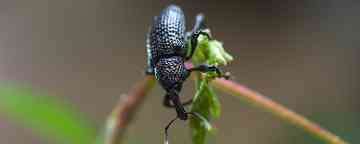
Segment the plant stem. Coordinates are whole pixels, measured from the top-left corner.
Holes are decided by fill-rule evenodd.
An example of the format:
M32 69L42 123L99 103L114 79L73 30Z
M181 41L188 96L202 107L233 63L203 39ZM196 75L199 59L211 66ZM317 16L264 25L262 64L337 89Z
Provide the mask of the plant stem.
M107 121L105 130L104 143L105 144L120 144L128 124L129 124L137 109L142 103L144 101L145 97L150 91L153 88L155 81L153 76L147 75L143 81L136 83L132 89L130 90L128 94L122 97L121 97L120 101L113 110Z
M332 133L326 130L315 123L287 108L280 104L273 101L267 97L260 94L259 93L244 86L231 81L223 79L216 79L212 81L213 86L220 90L231 95L236 96L242 100L262 110L266 111L279 118L287 122L305 130L307 132L313 135L330 144L347 144L347 142L343 140L339 137Z
M217 88L222 91L231 95L236 96L245 102L257 107L262 110L266 111L279 118L299 128L303 129L310 134L315 136L328 143L333 144L349 144L345 141L339 137L332 133L326 130L315 123L287 108L273 101L267 97L262 95L255 91L250 89L245 86L228 80L222 79L216 79L212 81L212 83L216 89ZM154 76L147 75L144 80L136 84L129 92L127 96L122 98L117 106L113 110L107 121L105 135L104 140L104 144L120 144L121 142L127 126L130 122L137 109L141 104L147 95L153 87L155 82Z

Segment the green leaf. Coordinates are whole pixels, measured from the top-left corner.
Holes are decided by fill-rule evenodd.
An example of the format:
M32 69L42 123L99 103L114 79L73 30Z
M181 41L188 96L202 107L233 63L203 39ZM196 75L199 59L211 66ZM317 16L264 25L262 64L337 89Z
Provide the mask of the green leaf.
M212 88L209 84L209 81L216 77L218 75L214 72L207 72L205 79L201 79L201 75L198 71L196 74L196 84L197 88L193 103L191 107L191 111L197 113L201 115L208 120L219 117L221 113L221 105L219 100L217 96ZM205 63L210 65L221 66L226 65L233 60L233 57L224 50L222 43L218 41L213 39L209 40L207 36L201 35L197 38L198 44L193 57L192 58L194 65L197 65ZM204 144L206 140L208 133L214 131L206 125L211 125L206 121L191 117L190 125L192 132L192 139L194 144ZM210 30L209 29L202 31L208 33L210 36Z
M212 88L209 84L209 81L213 79L216 75L215 71L207 73L205 78L201 80L201 75L198 71L196 74L196 81L197 91L194 97L193 103L191 109L192 112L195 112L201 115L208 120L219 117L221 113L221 105L217 96ZM193 57L193 61L194 65L198 65L204 63L217 66L229 64L228 63L233 60L233 57L226 52L223 47L221 42L214 40L209 40L206 36L200 35L198 39L198 45L196 49ZM215 130L207 126L209 122L192 117L190 121L190 125L192 132L192 140L194 144L204 144L206 141L206 137L209 132L213 132ZM208 29L206 32L211 33Z
M208 86L208 94L210 99L209 101L211 106L209 107L211 116L213 116L215 118L219 118L221 113L221 104L218 98L218 97L211 86L209 84Z
M223 44L219 41L212 39L213 40L209 40L206 36L200 35L198 38L198 45L195 51L193 58L194 63L198 64L203 63L207 63L211 65L221 66L226 65L233 60L233 57L228 53L227 53L223 47Z
M220 42L216 40L211 40L208 45L209 47L209 54L208 63L212 65L226 65L233 60L233 57L226 52L223 47L221 42Z
M191 110L193 112L195 112L199 114L209 120L212 118L216 118L220 116L220 103L216 95L208 83L210 78L208 77L203 80L201 80L201 83L199 89L196 93ZM190 125L192 129L192 139L194 144L201 144L205 143L207 133L213 131L212 127L207 126L209 125L207 121L201 120L197 118L192 118L190 121Z
M74 109L68 104L59 99L45 95L33 92L33 91L27 88L23 88L11 86L0 85L0 115L5 115L10 119L14 121L32 129L40 135L49 138L53 139L55 143L62 144L88 144L93 142L96 135L94 127L89 120L82 116L82 114Z

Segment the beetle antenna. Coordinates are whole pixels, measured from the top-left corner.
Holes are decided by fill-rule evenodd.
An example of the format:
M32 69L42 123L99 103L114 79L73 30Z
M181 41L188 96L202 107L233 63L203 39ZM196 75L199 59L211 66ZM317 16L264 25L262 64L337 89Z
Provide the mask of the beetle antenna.
M199 119L204 122L206 129L211 129L211 126L208 120L204 117L198 113L194 112L187 112L186 114L192 115L193 116ZM165 137L164 144L169 144L168 135L168 130L171 126L179 117L177 115L177 117L173 119L166 125L165 130Z
M179 118L177 117L173 119L167 124L167 126L165 128L165 140L164 144L169 144L168 139L168 130L173 123Z

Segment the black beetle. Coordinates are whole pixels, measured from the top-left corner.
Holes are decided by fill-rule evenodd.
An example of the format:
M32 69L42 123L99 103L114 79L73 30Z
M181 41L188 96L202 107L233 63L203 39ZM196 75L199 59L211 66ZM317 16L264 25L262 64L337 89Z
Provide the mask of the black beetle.
M147 44L146 42L148 61L148 67L146 73L154 75L162 87L165 89L166 93L163 103L165 107L175 107L177 114L177 118L184 120L188 120L188 114L192 114L201 118L198 114L193 113L189 113L185 110L184 105L191 103L191 100L185 103L181 103L179 96L183 83L188 77L192 71L208 72L211 71L217 72L218 76L222 76L220 71L217 67L204 64L188 69L185 66L184 62L190 59L194 53L199 35L204 35L211 39L209 35L202 31L206 28L204 22L204 16L201 14L197 15L195 24L193 30L187 34L185 30L185 18L181 8L175 5L171 5L162 10L159 16L155 17L153 24L147 36ZM188 40L190 40L191 47L187 46ZM170 122L166 128L167 129L175 119ZM188 55L187 53L189 48L191 49Z

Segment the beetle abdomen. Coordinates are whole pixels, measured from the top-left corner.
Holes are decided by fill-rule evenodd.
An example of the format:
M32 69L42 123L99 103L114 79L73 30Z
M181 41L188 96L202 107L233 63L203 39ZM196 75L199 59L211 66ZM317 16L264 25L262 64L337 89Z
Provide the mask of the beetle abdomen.
M149 40L150 44L150 49L149 54L151 55L152 65L153 67L160 58L172 56L176 55L180 55L177 52L185 50L185 19L184 15L182 11L179 7L174 5L170 5L162 11L160 15L156 18L150 32L150 36Z

